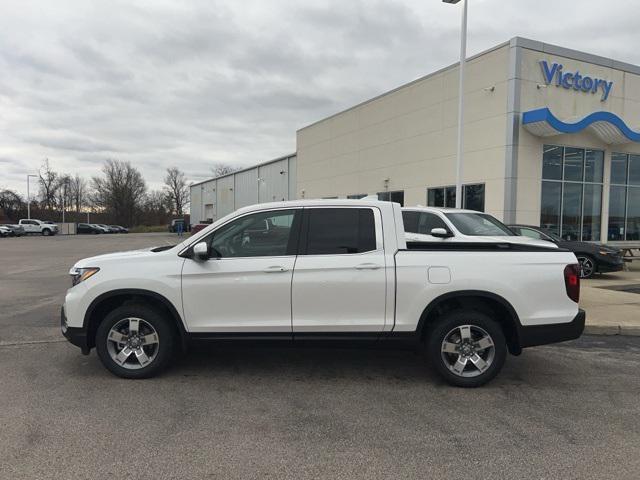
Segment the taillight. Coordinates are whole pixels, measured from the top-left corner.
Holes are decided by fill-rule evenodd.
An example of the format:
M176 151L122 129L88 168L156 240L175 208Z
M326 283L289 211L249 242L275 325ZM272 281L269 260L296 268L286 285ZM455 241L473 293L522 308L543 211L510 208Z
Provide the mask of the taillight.
M564 272L564 276L566 291L567 294L570 299L577 303L579 302L580 284L580 268L579 264L570 264L565 267Z

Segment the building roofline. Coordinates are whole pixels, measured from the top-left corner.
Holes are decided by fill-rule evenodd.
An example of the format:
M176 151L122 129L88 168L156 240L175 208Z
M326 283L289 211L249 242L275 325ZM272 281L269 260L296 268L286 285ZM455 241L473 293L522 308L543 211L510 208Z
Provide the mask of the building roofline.
M597 65L616 69L635 74L640 75L640 66L635 65L601 56L546 43L516 36L507 41L499 44L467 58L467 62L471 61L506 46L513 47L518 47L564 57ZM343 110L316 121L297 130L299 132L340 115L363 106L391 94L442 73L448 70L458 67L459 61L390 90Z
M515 37L510 40L510 46L523 48L553 55L556 55L575 60L615 69L633 74L640 75L640 66L597 55L581 51L520 37Z
M247 167L238 170L233 172L216 177L214 177L194 183L190 184L189 187L191 187L217 180L230 176L251 170L287 159L297 156L296 152L290 154L286 155L270 160Z
M310 127L365 105L391 94L442 73L448 70L455 68L459 65L459 61L415 79L409 82L382 93L374 97L361 102L355 105L321 119L298 129L299 132ZM467 62L487 54L504 47L510 45L510 41L506 41L467 58Z

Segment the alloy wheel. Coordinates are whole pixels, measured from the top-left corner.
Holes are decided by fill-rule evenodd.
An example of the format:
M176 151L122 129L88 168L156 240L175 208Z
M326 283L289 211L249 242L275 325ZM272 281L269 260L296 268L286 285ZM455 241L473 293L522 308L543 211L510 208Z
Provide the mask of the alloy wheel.
M577 257L578 261L580 265L580 278L590 278L593 274L595 269L593 260L588 257Z
M159 344L159 337L157 332L153 326L148 322L139 318L124 318L116 323L111 329L107 337L107 350L112 360L118 365L124 368L132 370L137 370L143 368L152 363L158 354Z
M460 325L449 331L445 336L441 346L441 356L445 365L451 372L460 377L476 377L482 374L488 370L492 364L495 357L495 345L493 339L486 330L475 325Z

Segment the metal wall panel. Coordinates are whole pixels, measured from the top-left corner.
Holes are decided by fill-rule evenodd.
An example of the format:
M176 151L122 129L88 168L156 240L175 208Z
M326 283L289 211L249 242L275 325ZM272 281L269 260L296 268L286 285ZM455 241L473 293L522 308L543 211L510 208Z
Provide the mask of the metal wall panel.
M235 179L235 184L234 188L235 196L235 208L237 209L246 206L258 203L258 170L257 167L252 169L241 172L234 175Z
M235 210L234 205L234 175L224 177L217 179L217 218L221 218Z
M258 199L260 203L288 200L289 183L288 176L288 159L284 159L279 161L258 167L258 171L259 177L258 181L259 189Z
M203 209L201 191L201 185L196 185L191 187L190 188L190 221L192 225L202 222Z
M296 156L288 157L288 172L287 177L288 175L289 191L288 200L292 200L297 199L298 192L297 191L297 187L296 180L297 182Z

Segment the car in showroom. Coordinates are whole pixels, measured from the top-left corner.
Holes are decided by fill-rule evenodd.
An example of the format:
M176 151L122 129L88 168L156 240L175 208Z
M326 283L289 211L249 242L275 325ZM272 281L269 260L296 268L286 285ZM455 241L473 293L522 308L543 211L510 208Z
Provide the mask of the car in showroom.
M71 282L61 312L62 334L86 355L95 347L104 366L115 375L126 378L150 378L171 363L173 352L195 341L269 341L305 345L328 341L334 345L410 345L425 352L436 371L450 384L465 387L478 387L498 375L508 353L519 355L523 348L578 338L584 329L585 314L578 306L580 282L579 267L573 253L544 241L543 246L525 243L512 236L480 242L410 242L406 238L399 204L385 201L303 200L247 206L230 214L178 244L91 257L76 262L70 270Z
M580 273L582 279L592 278L594 274L621 271L624 266L624 259L622 250L605 244L580 241L566 240L549 230L536 226L515 224L508 227L515 233L530 238L554 243L559 247L574 252L580 265Z

